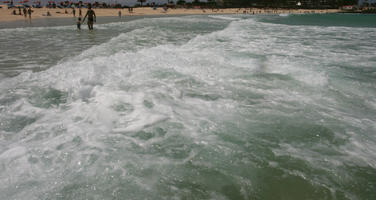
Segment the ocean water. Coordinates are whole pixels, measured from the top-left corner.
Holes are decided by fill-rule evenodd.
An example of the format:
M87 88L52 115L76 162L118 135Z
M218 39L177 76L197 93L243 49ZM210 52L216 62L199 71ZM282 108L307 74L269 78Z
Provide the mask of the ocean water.
M127 21L97 24L94 31L77 31L74 25L15 28L0 28L0 200L101 199L263 199L277 200L332 199L376 199L376 15L355 15L329 14L325 15L214 15L146 18Z

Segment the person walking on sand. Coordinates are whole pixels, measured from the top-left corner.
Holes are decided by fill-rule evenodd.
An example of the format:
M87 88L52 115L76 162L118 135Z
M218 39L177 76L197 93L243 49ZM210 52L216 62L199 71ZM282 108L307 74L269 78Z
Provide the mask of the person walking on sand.
M75 18L75 16L76 12L74 6L72 12L72 13Z
M88 18L88 22L87 22L89 30L93 30L93 23L96 22L96 17L95 13L91 8L91 4L88 4L88 9L86 14L83 20L84 23L85 20L87 16Z
M80 6L79 11L79 16L82 16L82 11Z
M122 14L120 9L118 12L119 19L120 17L121 19L121 14Z

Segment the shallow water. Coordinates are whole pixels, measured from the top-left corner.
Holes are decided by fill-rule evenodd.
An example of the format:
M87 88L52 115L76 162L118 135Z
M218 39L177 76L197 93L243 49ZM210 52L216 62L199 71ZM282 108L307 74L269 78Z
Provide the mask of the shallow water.
M362 26L337 22L340 15L296 15L278 16L218 15L212 16L192 16L142 19L96 25L94 31L77 31L73 25L0 29L0 199L246 199L376 199L376 83L376 30L372 20ZM353 21L362 19L362 15L345 15Z

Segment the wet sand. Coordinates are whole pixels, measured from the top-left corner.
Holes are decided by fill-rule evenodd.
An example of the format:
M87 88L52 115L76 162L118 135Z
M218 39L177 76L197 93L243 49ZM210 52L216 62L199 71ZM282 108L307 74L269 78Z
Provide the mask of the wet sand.
M121 11L122 17L133 16L158 15L184 15L211 14L270 14L293 13L297 14L310 13L332 13L339 12L339 10L335 9L310 10L296 9L259 9L241 8L213 9L186 9L182 8L174 9L169 9L165 12L162 7L155 10L149 7L145 7L141 8L134 8L132 13L127 10L129 9L102 9L103 8L93 9L98 17L108 17L112 16L118 17L119 10ZM57 9L43 8L38 8L40 9L33 8L32 19L59 18L73 18L72 9L64 9L56 8ZM8 22L20 20L28 20L30 17L25 17L21 15L14 15L11 13L15 10L17 14L19 13L18 9L12 9L8 9L6 6L0 9L0 22ZM82 15L85 15L87 9L82 9ZM49 10L51 16L45 16ZM76 9L76 18L78 15L78 9ZM66 15L65 10L68 11Z

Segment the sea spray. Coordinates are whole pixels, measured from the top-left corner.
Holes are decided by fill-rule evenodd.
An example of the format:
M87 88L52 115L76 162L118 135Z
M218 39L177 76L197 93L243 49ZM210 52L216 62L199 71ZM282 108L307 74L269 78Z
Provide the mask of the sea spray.
M0 39L2 43L10 47L16 38L26 45L23 54L16 53L21 49L2 48L0 96L0 199L239 199L373 199L376 173L375 143L376 89L374 81L376 73L375 43L376 30L370 26L359 27L333 26L328 23L305 25L305 17L321 20L334 15L312 15L264 16L231 15L227 16L191 16L164 18L149 18L132 21L98 25L94 32L75 32L67 27L26 28ZM55 35L55 41L44 41L47 35ZM33 42L24 38L29 34L33 35Z

